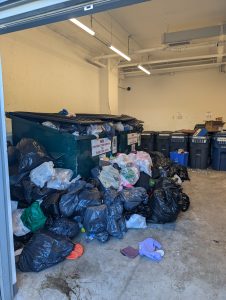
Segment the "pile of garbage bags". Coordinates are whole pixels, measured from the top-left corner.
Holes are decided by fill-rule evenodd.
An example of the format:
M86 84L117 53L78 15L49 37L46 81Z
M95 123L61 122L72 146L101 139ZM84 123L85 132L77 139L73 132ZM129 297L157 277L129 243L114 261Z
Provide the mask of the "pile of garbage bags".
M10 188L12 204L12 214L15 250L22 248L22 252L19 256L18 266L21 271L28 272L38 272L64 260L72 252L74 245L73 239L77 237L81 231L86 233L87 239L96 239L101 242L105 242L111 237L122 239L128 228L146 228L146 222L157 223L174 222L181 211L187 211L190 202L189 198L182 190L181 181L189 179L186 167L176 165L165 159L158 153L149 154L141 151L127 155L122 153L107 162L103 167L97 166L91 171L92 177L87 182L79 176L75 178L73 173L70 169L54 168L55 161L38 142L32 139L24 138L15 147L8 145L9 168L10 178Z

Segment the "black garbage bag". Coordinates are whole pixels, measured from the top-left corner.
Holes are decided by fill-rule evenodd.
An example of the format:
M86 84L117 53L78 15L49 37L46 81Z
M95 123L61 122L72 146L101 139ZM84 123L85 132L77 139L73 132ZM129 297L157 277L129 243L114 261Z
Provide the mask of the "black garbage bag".
M108 237L107 226L107 206L104 204L97 206L91 206L86 209L84 217L83 225L86 231L89 235L92 235L99 240L103 242L107 241Z
M25 246L24 245L22 242L18 241L14 241L14 251L19 250L17 249L21 249Z
M124 216L123 217L122 215L120 219L116 219L114 215L109 215L107 219L107 232L112 236L121 239L123 238L124 234L127 230L126 224Z
M168 171L168 177L173 177L174 175L178 175L181 179L182 181L189 180L190 180L188 173L188 171L186 167L178 164L172 163Z
M92 206L99 206L101 203L101 195L98 189L93 187L94 186L90 184L86 184L85 189L80 192L78 196L79 201L77 206L75 210L75 214L80 216L84 216L85 211L87 207Z
M163 223L174 222L177 218L178 215L181 210L181 193L182 191L180 187L178 187L174 181L169 178L162 178L162 180L158 182L156 189L153 194L150 200L150 206L152 213L151 218L147 220L153 223Z
M75 221L70 219L64 218L62 218L54 219L51 218L47 220L45 228L49 231L58 235L64 236L72 239L76 237L79 233L80 232L80 228L78 222Z
M151 153L150 151L151 160L152 158L153 167L158 169L159 168L168 169L170 167L171 163L170 159L165 157L161 152L156 151L152 151Z
M147 174L143 172L140 172L140 176L136 184L135 183L135 187L143 187L148 193L151 189L150 184L149 184L151 177Z
M106 189L103 195L103 201L107 206L107 230L110 235L117 238L122 238L124 234L127 230L124 217L123 214L123 205L120 197L118 192L112 188L108 188L110 189Z
M51 161L52 160L48 154L47 153L43 146L33 139L28 138L24 138L17 144L16 148L20 151L19 164L19 173L24 173L22 172L30 171L45 162Z
M123 214L123 204L118 192L112 188L108 189L106 189L103 195L103 200L104 202L107 206L107 230L109 234L110 235L117 238L123 238L123 235L127 230L124 217Z
M20 203L24 203L22 204L26 207L30 205L25 201L24 192L24 190L21 184L17 184L15 185L11 185L10 188L10 196L12 200L15 200L19 202Z
M84 181L77 181L74 185L74 186L69 188L69 192L61 197L60 204L59 202L60 211L63 216L68 217L80 216L83 218L86 208L90 206L97 206L101 204L101 195L97 188L93 187L93 185L89 184Z
M100 180L99 181L100 171L101 173L101 169L100 167L96 167L92 169L91 170L91 175L93 180L95 180L95 185L99 190L104 191L105 189Z
M27 233L26 235L20 236L13 235L14 245L14 250L20 249L24 247L24 245L26 245L33 235L33 233L31 232Z
M152 170L152 178L155 179L159 179L161 177L161 173L159 169L160 168L153 167Z
M149 199L147 204L142 204L144 203L139 204L138 206L133 209L129 211L125 211L124 214L124 218L125 216L126 220L129 220L131 216L131 215L136 214L137 214L141 215L147 219L147 220L151 218L152 212L150 204L150 200Z
M62 196L59 202L59 206L60 212L64 217L73 217L75 214L75 210L77 206L79 201L78 197L78 193L85 187L86 183L86 182L82 180L79 180L69 186L68 192Z
M31 204L37 200L44 199L50 195L55 192L55 190L45 187L41 188L32 183L29 178L27 178L22 181L22 184L24 192L24 197L27 203L30 204Z
M48 231L42 231L34 234L33 236L25 246L19 258L18 265L19 269L23 272L38 272L48 268L62 261L70 254L73 249L74 245L72 241L66 238Z
M120 197L123 204L125 210L129 211L133 209L142 203L144 204L148 202L148 195L145 189L141 187L134 187L132 188L127 188L123 189L120 193Z
M7 149L8 158L8 162L9 166L11 166L17 163L17 162L19 158L20 153L18 149L17 148L13 146L9 146Z
M114 188L107 188L109 189L105 189L105 191L103 193L103 200L104 204L106 204L108 206L115 203L115 202L118 197L118 201L122 202L121 201L121 197L120 199L119 194Z
M42 210L46 217L51 217L55 218L60 216L61 214L60 215L59 203L62 193L58 192L55 192L47 197L43 200L40 206Z
M95 238L99 241L103 243L108 241L109 239L109 235L107 231L106 231L99 233L95 234Z
M188 195L184 193L181 193L181 210L184 212L188 210L190 206L190 199Z

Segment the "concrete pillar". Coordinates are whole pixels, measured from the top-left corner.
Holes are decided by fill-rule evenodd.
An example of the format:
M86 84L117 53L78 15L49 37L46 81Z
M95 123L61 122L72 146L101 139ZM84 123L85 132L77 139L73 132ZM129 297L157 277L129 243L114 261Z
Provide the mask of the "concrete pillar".
M118 104L119 106L118 99L118 79L119 81L118 70L117 65L118 61L114 59L109 59L107 65L107 67L100 70L100 113L103 113L118 114Z

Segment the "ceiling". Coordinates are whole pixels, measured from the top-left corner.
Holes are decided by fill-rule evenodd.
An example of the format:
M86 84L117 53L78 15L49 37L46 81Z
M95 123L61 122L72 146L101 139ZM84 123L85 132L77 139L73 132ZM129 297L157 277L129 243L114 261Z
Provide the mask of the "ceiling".
M164 32L177 31L220 24L226 21L226 0L152 0L152 1L129 7L113 10L109 14L124 27L137 41L140 44L145 48L153 47L155 45L161 44L162 35Z
M215 55L220 51L224 54L225 49L224 45L220 48L216 46L220 36L206 39L193 40L190 46L159 49L158 50L142 53L135 53L142 49L163 47L163 33L186 30L219 25L226 23L226 0L154 0L102 13L96 14L92 17L88 16L78 19L88 26L93 28L98 34L102 40L110 42L123 51L128 53L128 47L129 52L132 56L132 60L135 64L145 62L162 60L165 61L180 57L183 63L183 58L202 56L210 56L207 60L213 61L217 67ZM47 27L68 39L76 45L84 49L88 57L94 61L98 61L102 63L106 63L105 55L112 55L112 52L103 43L84 32L68 21L52 24ZM128 65L125 69L121 68L121 72L129 72ZM205 43L203 47L189 47L202 44ZM134 64L131 68L131 72L134 72ZM119 64L126 64L122 60ZM197 65L195 58L193 63ZM150 63L147 67L152 68ZM128 45L128 36L129 38L129 46ZM225 36L222 40L226 40Z

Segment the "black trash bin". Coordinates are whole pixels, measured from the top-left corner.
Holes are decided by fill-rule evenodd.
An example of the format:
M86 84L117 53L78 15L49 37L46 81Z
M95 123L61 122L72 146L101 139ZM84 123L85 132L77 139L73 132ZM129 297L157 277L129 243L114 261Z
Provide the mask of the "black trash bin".
M161 131L163 132L158 132L156 136L156 151L163 153L165 157L169 157L170 155L170 144L171 132L169 131Z
M149 153L153 151L154 151L155 142L156 132L152 131L144 131L141 135L141 151L144 151Z
M204 169L208 168L210 161L210 137L208 136L204 137L200 137L192 136L188 139L190 139L189 143L190 145L190 167L196 169Z
M176 151L179 149L182 149L187 152L188 150L188 135L183 133L176 132L171 134L170 149L171 152Z
M226 132L221 132L213 135L212 140L212 167L214 170L225 171L226 171Z

